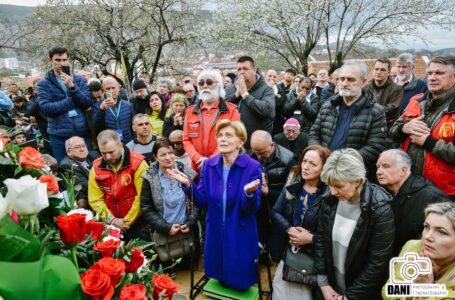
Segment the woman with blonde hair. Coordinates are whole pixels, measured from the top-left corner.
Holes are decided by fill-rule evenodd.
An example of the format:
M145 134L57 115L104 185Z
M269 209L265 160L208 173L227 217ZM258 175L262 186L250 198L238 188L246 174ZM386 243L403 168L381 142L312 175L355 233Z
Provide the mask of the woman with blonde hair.
M419 240L409 240L403 247L399 256L403 258L406 253L413 253L419 256L430 258L432 267L430 273L420 274L413 279L413 283L424 284L439 284L444 285L448 292L447 296L433 297L428 297L424 299L455 299L455 203L451 202L441 202L428 205L425 211L425 215L424 228L422 232L422 238ZM401 272L404 263L398 263L394 265L394 279L403 280ZM383 290L384 299L386 298L387 284ZM403 297L403 299L418 299L414 298Z
M174 177L185 186L187 193L194 192L194 199L196 206L200 209L207 208L206 219L206 233L204 257L204 267L207 277L219 280L221 284L240 290L245 290L257 282L258 278L256 260L259 253L257 228L255 215L260 206L261 182L261 164L243 152L243 146L247 139L246 127L241 122L224 119L219 121L216 126L216 139L218 153L205 161L202 166L199 183L197 186L190 180L186 174L174 169Z
M183 130L183 126L184 122L186 109L188 106L187 101L184 95L178 93L174 93L171 100L170 105L171 115L165 118L163 126L163 137L169 137L170 133L176 129Z
M324 165L321 175L321 180L330 188L330 195L324 195L320 210L318 228L314 237L315 263L318 284L325 299L381 299L381 288L385 280L393 250L393 242L395 235L393 212L390 203L393 197L381 187L366 180L366 169L359 151L350 148L333 152Z

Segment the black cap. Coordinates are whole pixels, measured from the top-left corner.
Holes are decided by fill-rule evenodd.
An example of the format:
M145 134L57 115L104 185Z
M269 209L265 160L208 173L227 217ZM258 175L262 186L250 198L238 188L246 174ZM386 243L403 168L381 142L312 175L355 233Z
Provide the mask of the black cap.
M144 80L140 79L138 79L134 81L132 87L133 87L133 91L135 91L139 89L147 88L146 84L145 84Z

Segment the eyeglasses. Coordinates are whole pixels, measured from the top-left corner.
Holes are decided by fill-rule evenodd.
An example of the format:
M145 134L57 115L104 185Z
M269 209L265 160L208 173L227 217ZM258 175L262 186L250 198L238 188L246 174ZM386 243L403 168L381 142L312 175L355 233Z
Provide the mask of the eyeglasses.
M181 141L177 141L175 142L170 142L171 146L182 146L183 144L183 142Z
M193 92L193 90L188 90L183 92L185 93L185 94Z
M206 79L205 82L203 79L198 82L198 86L201 87L203 87L205 83L207 86L211 86L213 83L217 82L213 80L209 78L210 79Z
M69 148L70 150L74 150L72 149L77 150L86 149L86 145L84 143L83 145L79 145L74 147Z

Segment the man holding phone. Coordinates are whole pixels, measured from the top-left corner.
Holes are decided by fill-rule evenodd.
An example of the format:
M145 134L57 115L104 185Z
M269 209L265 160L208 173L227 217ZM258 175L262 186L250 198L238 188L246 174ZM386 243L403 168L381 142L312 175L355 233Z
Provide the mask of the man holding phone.
M102 82L102 88L105 94L105 99L96 103L93 107L92 112L92 118L96 132L98 133L106 129L111 129L117 132L120 137L121 141L125 144L129 143L135 136L132 127L132 122L134 115L133 105L127 101L120 99L119 92L120 94L120 85L116 79L108 75Z
M65 141L72 136L79 136L83 137L88 149L91 149L91 142L88 123L84 111L92 105L91 95L85 78L71 73L69 65L69 60L68 49L61 47L54 47L49 52L49 57L48 61L52 68L46 74L43 80L38 83L38 96L39 108L48 120L48 126L47 131L49 135L51 147L54 156L59 163L66 156Z

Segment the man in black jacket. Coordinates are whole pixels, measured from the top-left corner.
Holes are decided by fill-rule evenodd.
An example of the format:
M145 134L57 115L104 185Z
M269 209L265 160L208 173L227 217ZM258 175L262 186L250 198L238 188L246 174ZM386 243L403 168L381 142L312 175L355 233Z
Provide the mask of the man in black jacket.
M251 137L251 147L252 153L251 157L260 162L263 168L266 178L262 188L261 206L257 216L258 221L259 241L262 243L268 243L273 247L275 240L283 240L278 237L284 235L281 231L271 228L271 211L278 197L286 182L287 177L292 166L296 164L293 152L273 142L271 135L267 131L259 130L253 133ZM277 257L278 261L281 257L282 253L274 253L274 248L270 248L272 258Z
M397 257L401 249L408 240L420 238L423 229L424 217L424 209L431 203L442 201L449 201L448 197L428 180L420 176L411 175L411 159L407 153L398 149L390 149L382 153L379 158L377 164L377 176L378 182L390 192L395 197L392 203L392 207L395 218L395 229L396 231L393 255Z
M81 187L77 196L77 203L80 208L88 208L88 183L89 173L93 163L93 160L97 157L93 153L89 153L84 141L81 137L74 136L65 141L65 146L67 155L60 163L60 168L61 172L65 172L68 178L75 177L75 183Z
M340 79L339 95L332 98L323 105L310 131L310 135L309 144L316 144L327 147L333 151L338 149L353 148L359 151L367 168L367 176L370 180L375 178L375 167L377 159L387 144L387 128L384 108L376 102L372 93L362 88L367 81L368 69L364 63L357 61L347 61L342 67L340 71Z
M134 111L135 114L142 113L142 114L147 113L150 107L149 106L149 102L146 98L148 94L148 91L147 86L144 80L140 79L136 79L133 83L134 98L132 100Z
M305 133L300 131L300 125L298 120L294 118L289 118L285 123L283 127L283 132L274 136L274 139L276 143L293 152L294 154L294 158L298 161L300 157L303 150L307 147L308 143L308 135Z
M235 94L227 95L226 100L236 104L241 116L241 120L244 124L246 128L248 137L256 130L264 130L272 134L275 112L275 95L272 88L268 86L260 73L258 73L252 58L248 56L241 56L237 62L237 82ZM248 139L244 146L248 149L250 148L250 140Z
M390 128L399 116L399 111L404 95L402 87L393 82L393 81L389 76L392 65L389 59L385 58L381 58L376 60L373 73L373 79L364 87L371 91L376 97L377 102L383 106L385 111L388 128Z

